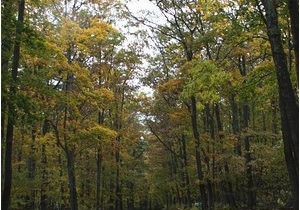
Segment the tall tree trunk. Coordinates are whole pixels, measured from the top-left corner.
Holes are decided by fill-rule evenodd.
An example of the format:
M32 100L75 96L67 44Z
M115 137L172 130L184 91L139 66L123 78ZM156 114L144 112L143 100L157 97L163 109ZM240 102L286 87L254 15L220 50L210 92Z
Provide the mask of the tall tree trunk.
M60 200L56 203L58 203L60 209L63 208L65 208L66 205L64 193L65 192L64 183L63 181L60 181ZM62 156L61 152L59 152L58 157L58 163L60 167L59 168L59 172L60 180L62 180L62 178L64 175L63 170L64 172L64 166L62 158Z
M42 167L41 172L42 173L41 178L41 201L40 199L41 210L47 210L48 208L47 193L46 195L48 183L47 162L46 149L46 145L44 144L42 144L41 157L41 163ZM46 128L45 130L43 127L43 135L44 135L48 132Z
M67 163L68 179L69 183L70 201L70 209L73 210L78 210L77 194L76 185L75 169L74 162L74 151L67 149L66 150Z
M172 153L170 154L171 158L170 165L171 165L172 173L171 177L175 182L174 192L175 192L174 200L174 204L178 204L181 205L182 203L182 201L179 189L178 182L178 164L177 157ZM171 147L172 149L172 146Z
M191 199L190 181L188 170L187 152L186 149L186 140L184 135L183 134L181 140L182 144L183 158L184 167L184 171L186 186L187 203L188 207L190 207L192 206Z
M1 29L1 83L1 114L2 112L1 121L1 142L3 146L5 142L5 124L6 120L7 102L7 87L9 79L9 62L11 58L13 45L13 39L11 35L13 34L15 29L14 24L14 18L15 20L14 13L14 9L13 9L15 1L11 0L5 0L1 2L2 7L1 11L2 23L3 23ZM3 156L2 156L2 160L4 160ZM4 162L2 162L2 163L4 167ZM2 155L5 153L3 152L2 151Z
M182 202L182 203L184 206L188 206L187 189L185 173L184 155L182 143L182 138L178 138L179 154L180 152L179 160L178 165L179 163L179 169L180 185L180 191Z
M199 189L201 197L202 204L202 208L204 209L208 209L207 196L205 191L205 187L203 183L204 176L203 176L201 160L200 147L200 135L198 130L197 119L196 101L195 96L192 96L191 99L191 116L193 133L195 141L195 150L196 160L197 172L197 176L199 183Z
M232 209L236 209L236 204L234 195L233 190L232 184L230 181L224 180L223 180L221 184L223 187L225 191L227 201L229 205ZM220 105L217 103L215 106L215 112L217 125L219 136L220 141L223 141L223 133L221 136L220 133L223 132L223 126L220 113ZM229 175L229 168L228 163L229 162L225 161L224 166L226 177L230 176Z
M110 178L110 182L109 187L110 187L109 202L109 208L107 209L112 210L114 210L114 202L116 198L115 199L115 194L114 190L115 190L114 176L114 172L111 172ZM113 152L112 154L113 158L115 155Z
M248 134L248 131L250 119L250 108L247 99L243 100L242 110L242 114L243 118L242 123L242 128L245 135L244 139L245 149L245 163L246 167L247 187L247 204L249 209L254 209L256 205L256 198L255 194L253 178L251 160L252 162L250 147L250 138ZM243 54L239 59L239 68L240 72L243 77L246 77L247 73L246 62L246 58Z
M298 166L299 164L299 129L299 120L297 115L299 110L298 106L291 82L289 72L288 72L286 56L283 48L280 29L278 25L278 18L276 8L273 1L262 0L265 9L266 17L266 21L267 31L272 51L273 59L276 69L277 78L279 91L279 103L281 118L281 123L284 146L284 150L287 167L292 191L293 199L293 205L295 209L299 208L298 200L299 198L299 184L298 180L299 170Z
M21 140L19 145L17 157L19 163L20 162L22 161L23 149L23 144L25 141L25 128L22 128L20 129L22 133L21 136L20 140ZM21 173L22 171L20 163L18 166L17 172L18 170L18 173Z
M272 131L274 134L278 134L278 131L277 118L278 120L277 115L277 105L275 100L274 97L271 101L272 113Z
M128 187L130 194L128 198L127 199L127 209L130 210L134 210L134 191L133 186L134 186L132 182L129 182L128 185L129 185Z
M12 146L14 134L15 119L16 115L15 110L14 98L16 95L17 90L16 85L17 81L19 64L20 56L20 50L24 18L25 0L19 0L18 19L18 23L16 27L16 35L13 55L12 72L12 80L10 86L9 92L8 109L8 117L6 139L5 163L4 186L2 194L2 210L8 210L10 205L11 194L12 172Z
M93 174L91 168L92 170L92 166L90 165L91 161L90 163L90 157L87 156L86 158L87 158L86 160L88 161L87 168L86 184L85 192L86 198L90 198L91 197L90 192L91 194L91 181L90 176L91 178ZM87 202L86 204L86 208L88 209L92 209L90 208L94 207L94 204L90 203L92 202Z
M247 129L249 125L249 106L246 101L245 104L243 106L243 116L244 120L243 129L245 129L246 135L244 138L245 148L245 155L246 167L247 187L247 196L248 208L250 209L254 209L256 204L256 198L254 188L253 176L252 171L252 165L251 160L252 162L250 147L250 138L247 133Z
M79 200L79 204L80 202L81 206L87 207L86 205L86 201L85 197L86 193L86 189L88 173L88 169L89 167L87 162L85 165L86 166L85 169L81 175L82 175L78 182L79 182L78 186L80 186L80 189L78 194L78 198L82 198L80 199ZM85 161L82 153L80 152L78 156L79 158L78 162L83 162ZM88 155L85 155L86 158L88 158Z
M96 210L98 210L102 209L101 203L100 198L101 200L100 194L101 196L101 181L102 157L102 150L101 141L100 144L97 149L97 154L96 163L97 167L96 176ZM98 122L99 124L103 124L104 120L104 110L100 111L102 112L99 111L98 116ZM101 140L100 137L99 140Z
M116 168L116 188L115 193L116 197L115 204L115 210L121 210L123 209L122 196L121 190L120 175L121 162L120 151L120 147L121 137L119 134L116 139L117 147L115 152ZM120 94L121 100L120 107L118 103L116 105L115 124L115 127L117 131L120 131L122 127L122 119L124 102L125 96L124 87L121 89L117 89L115 93Z
M47 165L46 146L43 142L41 150L41 193L40 204L41 210L46 210L48 209L47 194L46 194L48 183L48 178ZM48 120L45 120L43 126L42 133L44 136L48 133L49 129L49 124Z
M35 178L36 167L35 156L35 144L36 134L36 130L34 127L32 130L32 136L31 149L28 161L28 177L29 181L33 182ZM35 197L36 191L34 185L32 191L31 189L31 194L29 198L28 196L28 201L29 201L27 205L27 209L35 209Z
M118 147L117 150L115 153L116 167L117 167L116 172L116 193L115 191L116 195L115 206L115 210L120 210L124 209L121 207L123 206L122 203L122 198L120 182L120 152ZM119 137L117 137L117 142L120 142Z
M295 54L296 71L297 79L298 82L299 78L299 1L297 0L288 0L289 16L290 14L291 24L291 28L293 40L293 46Z
M104 207L104 190L100 191L101 193L100 204L103 209ZM103 190L105 186L105 182L103 178L102 179L101 183L101 187ZM103 165L101 169L102 173L103 175L104 173L104 167Z
M236 154L241 155L242 151L241 148L241 144L239 134L239 119L238 115L239 113L237 104L235 100L235 96L232 94L230 97L231 110L232 118L232 122L231 120L233 134L236 136L237 140L237 142L235 148Z
M211 180L209 179L207 179L207 193L208 197L207 195L208 199L208 209L214 209L214 197L213 188L213 184Z
M14 43L12 34L13 34L15 29L14 25L15 17L14 5L15 1L11 0L3 0L1 3L2 8L1 9L2 26L1 29L1 51L2 49L1 56L1 64L2 82L8 79L8 74L9 62L11 58L12 54L12 50ZM3 82L2 85L4 85Z
M215 106L215 112L216 120L217 128L219 133L222 132L223 132L223 126L221 118L221 116L220 112L221 112L220 108L220 104L218 103L216 103Z
M212 167L211 167L210 166L210 162L208 158L207 164L207 167L208 173L211 173L213 178L214 178L215 162L214 152L215 148L215 132L214 123L210 108L209 104L206 104L205 107L205 113L207 125L207 129L206 127L207 132L210 132L211 138L213 140L212 147ZM214 195L213 184L209 176L207 179L207 187L208 203L209 209L214 209ZM210 172L210 167L212 171ZM209 144L208 147L209 148ZM209 151L209 149L207 150Z
M97 163L96 180L96 210L100 210L101 209L100 202L101 185L101 177L102 161L102 156L101 152L102 153L100 148L98 148L97 151Z

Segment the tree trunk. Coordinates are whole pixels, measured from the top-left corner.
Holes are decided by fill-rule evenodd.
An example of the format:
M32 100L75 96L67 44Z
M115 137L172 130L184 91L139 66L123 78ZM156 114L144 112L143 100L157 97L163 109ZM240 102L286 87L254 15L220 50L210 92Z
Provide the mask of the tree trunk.
M102 166L102 152L101 141L100 144L97 149L97 161L96 166L97 164L96 179L96 210L98 210L102 209L101 202L101 196L100 198L101 192L101 176L102 170L101 172ZM100 111L99 110L98 117L98 122L99 124L103 124L104 122L104 110ZM101 140L100 137L99 140Z
M233 133L236 137L237 138L237 142L235 148L235 150L236 154L241 155L242 151L241 148L241 144L239 134L239 120L238 115L239 113L236 101L235 100L235 96L232 94L230 97L231 110L232 118L232 122L231 120L232 125L232 129Z
M31 149L28 161L28 177L29 181L33 182L35 177L36 168L35 155L35 144L36 134L36 130L34 127L32 130L32 136ZM33 189L31 190L31 194L30 198L28 195L28 200L27 209L35 209L35 192L36 192L34 188L35 188L33 185Z
M13 34L15 29L14 22L15 18L14 9L14 5L15 1L11 0L5 0L1 2L2 10L1 8L2 12L1 15L3 23L1 29L1 51L2 49L1 56L1 65L2 81L7 80L8 75L9 61L11 59L13 44L13 38L12 34Z
M20 56L20 49L24 18L25 0L19 0L18 19L18 23L16 27L16 35L13 55L12 74L12 81L10 85L9 93L8 108L8 117L6 138L6 142L5 147L6 145L5 158L5 164L4 169L5 167L4 182L4 186L2 194L2 210L8 210L10 205L11 192L12 172L12 146L14 133L15 119L15 109L14 98L16 94L17 90L16 85L18 73L19 64Z
M41 183L41 195L40 202L41 210L46 210L48 209L47 198L46 190L48 185L48 181L47 166L46 145L45 147L44 143L42 146L41 153L41 163L42 167Z
M96 210L100 210L102 207L100 206L100 202L101 186L101 177L102 161L102 157L101 150L99 147L97 150L97 163L96 180Z
M208 209L214 209L214 196L213 189L213 185L210 179L208 179L207 182L207 193L208 197L207 195L208 199Z
M217 128L219 132L223 132L223 126L221 118L221 116L220 112L221 112L219 103L216 103L215 106L215 114L216 118Z
M196 160L197 172L197 176L199 183L199 189L201 197L202 204L202 208L204 209L208 209L207 196L205 191L205 187L203 183L203 176L201 160L200 147L200 135L198 130L197 119L196 101L195 96L192 96L191 99L191 116L193 132L194 137L195 141L195 150Z
M236 209L237 207L234 194L232 184L230 181L227 181L227 190L226 188L228 195L227 194L228 202L230 206L232 209ZM225 172L228 176L229 172L229 167L227 162L226 162L224 167L225 171Z
M115 194L116 194L115 206L115 210L122 210L122 198L120 182L120 152L118 147L117 150L115 153L116 167L117 167L116 172L116 190ZM117 141L120 142L119 137L117 137Z
M248 208L250 209L254 209L256 204L256 198L254 189L254 185L252 172L252 168L251 161L252 161L250 147L250 138L247 133L247 129L249 125L249 106L246 101L245 104L243 106L243 114L244 122L243 129L245 129L246 135L244 138L245 148L245 155L246 167L247 187L247 196Z
M181 207L182 201L181 195L180 193L178 183L178 164L177 157L172 153L170 154L171 158L170 164L172 169L172 173L171 178L175 181L174 194L175 192L174 201L174 205L177 204L179 204Z
M1 2L2 7L1 11L2 11L1 15L3 23L1 29L1 85L1 114L2 112L1 121L1 142L3 146L5 142L5 124L6 120L7 102L7 87L9 79L9 60L11 59L13 44L13 37L11 36L14 32L15 29L14 24L14 12L15 12L13 8L14 6L14 1L10 0L5 0ZM2 160L4 160L3 156L2 155ZM4 167L4 162L2 162L2 163ZM4 154L3 151L2 154Z
M47 166L46 146L45 144L42 144L41 153L41 195L40 202L41 210L46 210L48 209L47 198L46 190L48 185L48 181ZM48 120L45 120L43 126L42 130L42 134L45 136L49 131L49 125L50 127Z
M17 156L18 162L21 162L22 161L23 149L23 144L25 141L25 129L23 128L21 128L21 133L22 131L21 137L20 146L19 144L18 152ZM17 173L21 173L22 169L21 171L21 166L19 163L17 171L19 172Z
M291 24L291 28L293 40L293 46L295 54L296 71L297 79L298 82L299 78L299 4L298 0L288 0L289 16L290 14Z
M65 208L66 205L64 193L65 192L64 183L63 181L60 181L60 201L56 202L59 204L59 208L61 209ZM59 152L58 157L58 163L60 167L59 168L59 172L60 180L62 180L62 178L64 175L64 166L62 158L62 156L61 152Z
M186 186L187 203L188 207L191 207L192 206L191 199L190 181L188 170L187 154L186 147L186 140L184 135L183 134L181 140L182 144L183 158L184 167L184 171Z
M110 179L110 183L109 188L110 186L109 202L109 208L107 209L112 210L114 210L114 205L115 197L114 192L115 194L114 189L115 189L114 182L114 172L111 172ZM112 156L114 156L114 153L112 153Z
M69 183L70 201L70 209L73 210L78 210L77 194L76 185L75 169L74 164L74 152L70 150L66 149L67 163L68 179Z
M180 192L183 206L188 206L187 190L186 179L185 171L184 156L182 141L182 136L181 134L181 138L178 138L179 154L180 152L179 160L178 165L179 163L179 171L180 181Z
M242 114L243 118L242 123L242 127L245 137L244 136L245 152L245 163L246 167L247 187L247 204L249 209L254 209L256 205L256 198L255 194L253 178L251 161L252 161L251 157L250 144L250 138L248 135L248 131L250 119L250 108L247 99L243 100L242 110ZM240 72L243 77L246 77L247 73L246 62L246 58L243 54L239 59L239 68Z
M272 98L271 102L272 112L272 131L274 134L278 134L278 131L277 118L278 120L277 115L277 105L274 98L273 100Z
M104 190L102 190L101 194L100 203L101 207L104 208ZM104 189L105 185L104 179L102 177L101 188ZM101 170L103 175L104 173L104 166L103 165Z
M266 22L268 35L271 46L274 64L275 64L278 84L279 92L279 102L281 118L281 123L284 146L284 150L287 167L292 191L294 208L298 210L299 204L298 205L299 194L299 184L298 180L299 170L298 166L299 164L299 155L298 157L299 149L299 124L298 113L299 109L293 89L290 78L289 72L288 72L286 56L283 48L280 29L278 25L278 18L276 8L273 1L262 0L265 9L266 17Z
M212 167L211 167L210 166L210 162L208 158L207 167L208 173L210 173L210 167L211 169L212 173L212 177L214 178L215 171L215 159L214 155L215 147L215 132L214 123L210 108L209 104L206 104L205 107L205 113L207 125L207 129L206 127L207 132L210 132L211 138L213 140L212 147ZM214 195L213 184L209 176L207 179L207 187L208 203L209 209L214 209ZM208 147L209 148L209 144ZM209 151L209 149L207 150Z
M129 186L128 187L130 194L130 195L127 199L127 209L130 210L134 210L134 191L133 186L134 186L132 182L129 182Z
M236 204L234 195L233 190L232 184L230 181L224 180L223 180L221 184L223 186L226 196L225 196L229 205L232 209L236 209ZM220 135L220 132L223 132L223 127L220 112L220 105L218 104L216 104L215 109L217 126L219 135L220 141L223 141L223 135ZM225 165L224 167L226 176L228 177L229 175L229 168L228 163L229 162L225 161ZM235 114L236 116L236 113Z

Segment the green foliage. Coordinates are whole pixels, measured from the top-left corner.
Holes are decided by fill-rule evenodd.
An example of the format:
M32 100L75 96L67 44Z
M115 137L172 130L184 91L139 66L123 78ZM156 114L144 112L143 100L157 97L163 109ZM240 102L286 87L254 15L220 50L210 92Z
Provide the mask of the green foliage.
M203 105L206 103L212 104L212 103L220 101L221 97L221 93L223 89L227 87L230 78L228 74L221 69L216 66L213 62L209 61L204 61L200 62L196 61L192 61L187 63L182 67L182 71L188 73L188 78L183 91L182 96L184 98L188 98L193 95L196 95L198 99Z

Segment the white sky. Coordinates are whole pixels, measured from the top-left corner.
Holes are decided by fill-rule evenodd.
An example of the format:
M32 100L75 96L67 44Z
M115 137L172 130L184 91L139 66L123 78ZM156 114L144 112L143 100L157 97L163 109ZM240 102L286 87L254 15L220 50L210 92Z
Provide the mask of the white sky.
M148 10L153 11L157 13L159 13L159 11L157 7L151 2L148 0L130 0L127 4L128 8L133 12L137 13L142 10Z
M147 19L159 24L161 24L164 20L160 14L160 10L153 3L148 0L127 0L126 4L130 11L137 17L144 17L146 11L150 11L153 15L149 16L148 14ZM141 25L140 24L139 28L136 27L132 27L127 30L126 30L124 26L125 22L119 22L116 27L126 35L126 39L125 45L134 41L136 41L136 36L129 34L133 34L137 32L137 30L141 29L146 30L151 34L151 30L145 26ZM138 85L142 87L139 88L139 92L143 92L144 93L148 96L152 96L153 95L153 91L154 90L149 87L145 86L143 86L137 77L130 82L134 85ZM143 76L144 73L146 68L148 68L149 64L146 60L143 60L143 63L142 68L140 72ZM153 54L157 53L154 49L145 47L143 51L148 54ZM146 40L150 43L152 42L150 39ZM142 40L137 40L140 41L144 41Z

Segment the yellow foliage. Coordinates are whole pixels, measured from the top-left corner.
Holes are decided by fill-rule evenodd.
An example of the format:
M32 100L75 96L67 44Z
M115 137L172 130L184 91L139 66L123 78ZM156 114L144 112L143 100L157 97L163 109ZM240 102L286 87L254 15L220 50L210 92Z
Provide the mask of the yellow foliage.
M240 73L238 69L234 69L230 72L231 74L230 81L232 86L235 87L239 85L240 85L243 80L243 78Z
M74 44L77 43L80 33L81 35L82 30L78 24L73 21L70 20L66 18L62 21L62 24L60 30L60 40L56 40L60 42L61 46L62 46L66 49L68 48L70 44Z
M176 123L174 124L179 124L186 123L185 120L188 115L189 117L189 115L186 110L179 110L175 111L169 114L169 115L171 122Z
M78 37L78 45L80 50L86 53L92 53L96 46L96 48L106 42L109 38L111 34L115 34L119 32L109 24L102 21L96 18L92 20L89 28L85 29L82 30Z
M87 140L96 140L100 139L104 140L116 138L117 134L117 132L105 126L93 123L94 124L91 124L86 128L80 130L74 135L73 136L76 141L76 139Z
M172 79L160 85L159 86L158 88L160 92L169 92L167 93L177 92L181 86L183 81L179 79Z

